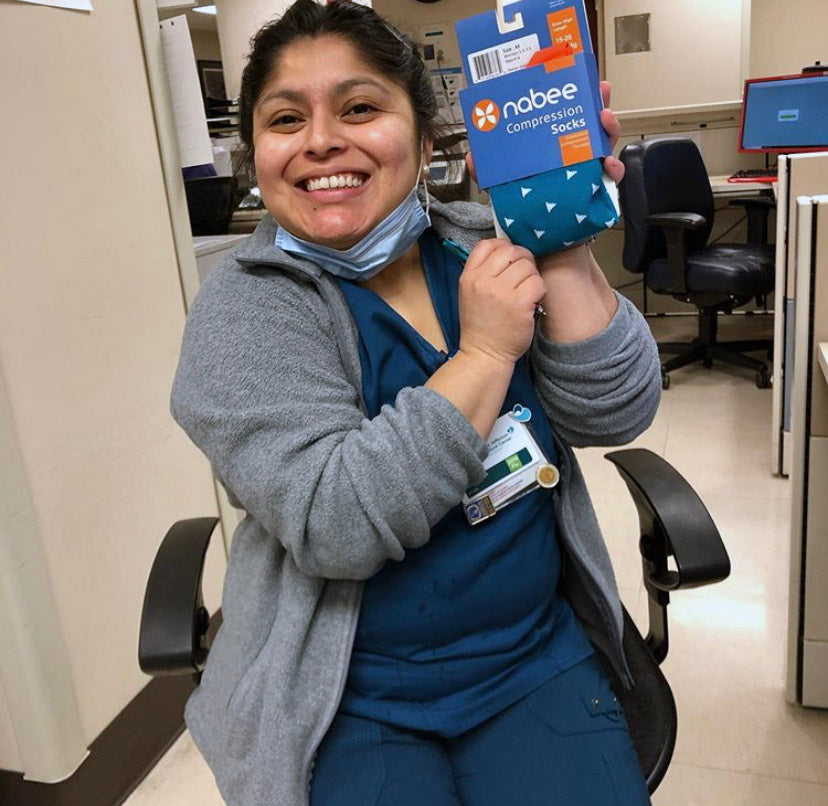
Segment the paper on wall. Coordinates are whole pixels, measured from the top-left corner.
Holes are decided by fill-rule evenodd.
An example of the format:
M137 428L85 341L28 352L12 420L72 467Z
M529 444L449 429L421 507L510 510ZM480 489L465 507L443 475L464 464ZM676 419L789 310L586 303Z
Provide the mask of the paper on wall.
M212 145L209 136L201 91L191 39L186 17L182 15L160 21L160 34L178 141L181 168L213 163Z
M93 11L91 0L17 0L21 2L74 10Z

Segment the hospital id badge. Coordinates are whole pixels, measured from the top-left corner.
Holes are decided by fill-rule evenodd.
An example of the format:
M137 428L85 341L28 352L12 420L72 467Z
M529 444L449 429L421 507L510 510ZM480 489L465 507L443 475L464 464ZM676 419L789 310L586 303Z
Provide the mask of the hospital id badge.
M471 525L476 525L486 520L511 503L540 487L549 488L556 486L560 478L559 470L548 460L527 424L532 415L528 408L516 406L512 411L498 418L495 422L488 440L488 455L484 461L486 474L481 482L467 490L463 498L463 506L467 519Z

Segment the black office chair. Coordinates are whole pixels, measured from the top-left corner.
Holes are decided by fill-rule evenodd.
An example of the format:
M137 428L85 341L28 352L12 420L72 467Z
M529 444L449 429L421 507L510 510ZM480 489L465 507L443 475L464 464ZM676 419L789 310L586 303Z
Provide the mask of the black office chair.
M730 573L730 562L722 540L703 503L683 477L672 466L652 452L642 449L628 449L607 453L628 486L639 514L641 538L639 542L645 586L649 597L649 634L643 638L625 609L624 649L636 684L632 691L624 688L596 645L598 653L627 715L631 733L651 794L663 779L673 753L677 728L677 714L671 690L659 667L668 650L667 608L671 591L723 581ZM139 638L139 667L152 676L191 673L198 683L209 652L208 630L212 622L201 597L201 578L206 550L217 518L198 518L177 522L167 533L154 560L145 594ZM674 558L676 570L668 568L668 557Z
M714 359L756 370L755 384L762 389L771 386L767 363L742 353L773 348L770 339L721 342L717 340L718 312L729 312L755 298L759 304L774 287L774 249L767 245L767 217L775 202L765 197L732 200L729 204L744 206L748 215L748 244L707 243L713 226L714 204L708 174L697 147L691 140L662 137L634 142L623 149L619 157L626 167L626 175L619 188L625 230L623 264L628 271L644 274L645 286L658 294L669 294L698 308L698 336L690 343L663 342L658 345L660 351L679 354L662 364L663 389L669 388L669 371L697 361L709 368Z
M227 234L236 204L237 181L235 177L219 176L211 176L185 180L184 184L192 235L197 236Z

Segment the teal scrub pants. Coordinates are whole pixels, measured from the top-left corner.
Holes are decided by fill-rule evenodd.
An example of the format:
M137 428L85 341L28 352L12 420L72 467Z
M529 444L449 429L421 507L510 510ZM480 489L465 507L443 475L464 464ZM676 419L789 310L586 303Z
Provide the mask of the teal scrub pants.
M459 736L449 738L401 729L340 713L335 718L318 751L311 786L311 806L648 806L650 802L645 782L622 711L594 654L562 673L489 720Z

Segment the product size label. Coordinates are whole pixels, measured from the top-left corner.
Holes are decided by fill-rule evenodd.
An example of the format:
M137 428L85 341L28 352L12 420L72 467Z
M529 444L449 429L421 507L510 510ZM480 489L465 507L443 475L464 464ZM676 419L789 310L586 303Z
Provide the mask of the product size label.
M526 67L532 55L540 49L539 38L535 33L509 42L472 53L468 55L469 73L473 83L479 83Z

